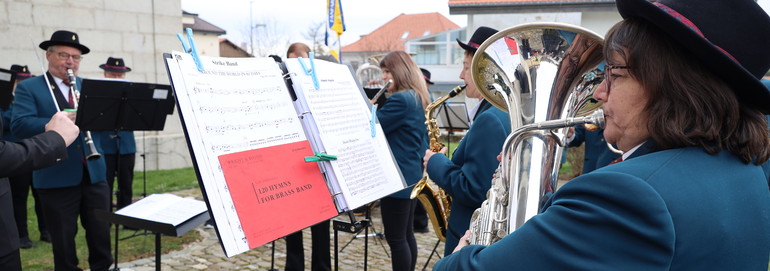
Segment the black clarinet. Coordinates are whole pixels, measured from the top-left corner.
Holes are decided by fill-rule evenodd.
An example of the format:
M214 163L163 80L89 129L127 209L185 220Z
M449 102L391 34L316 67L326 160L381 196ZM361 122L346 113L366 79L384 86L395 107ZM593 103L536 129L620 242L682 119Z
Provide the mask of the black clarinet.
M85 139L87 147L87 151L86 160L97 160L101 158L101 154L97 150L92 137L90 131L85 131ZM68 79L69 77L70 90L72 93L74 108L77 111L78 108L80 92L77 88L76 82L76 78L72 70L73 69L67 69Z

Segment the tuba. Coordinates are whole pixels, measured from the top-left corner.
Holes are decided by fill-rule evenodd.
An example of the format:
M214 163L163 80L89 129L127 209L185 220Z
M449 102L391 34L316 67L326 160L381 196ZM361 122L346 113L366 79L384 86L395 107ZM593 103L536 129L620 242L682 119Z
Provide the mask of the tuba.
M428 178L426 173L423 178L416 184L411 193L410 198L412 199L417 198L422 203L437 236L441 241L445 241L451 204L451 197L445 193L445 191L439 187ZM440 133L434 113L445 101L459 94L465 89L466 85L462 85L456 87L450 91L448 95L438 98L425 108L425 115L428 134L430 141L430 150L434 152L439 152L444 146L440 141Z
M471 70L476 87L488 102L509 113L512 132L503 144L500 163L487 194L487 198L472 216L469 229L471 233L469 240L471 244L490 245L512 232L533 216L539 213L548 196L556 190L558 174L568 128L575 125L586 125L588 129L604 126L604 118L599 103L593 97L593 92L603 80L603 39L591 31L571 25L556 23L532 23L515 26L496 33L480 46L472 61Z

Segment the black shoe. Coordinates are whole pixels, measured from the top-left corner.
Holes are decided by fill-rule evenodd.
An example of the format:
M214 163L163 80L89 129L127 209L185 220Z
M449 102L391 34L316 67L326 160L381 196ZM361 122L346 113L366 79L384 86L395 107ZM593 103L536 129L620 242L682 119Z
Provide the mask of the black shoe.
M47 231L40 233L40 241L49 243L51 242L51 238L49 233Z
M24 238L20 238L20 248L25 249L27 249L35 247L35 244L27 237L22 237Z
M431 231L426 227L423 228L416 228L415 227L414 232L419 233L427 233Z

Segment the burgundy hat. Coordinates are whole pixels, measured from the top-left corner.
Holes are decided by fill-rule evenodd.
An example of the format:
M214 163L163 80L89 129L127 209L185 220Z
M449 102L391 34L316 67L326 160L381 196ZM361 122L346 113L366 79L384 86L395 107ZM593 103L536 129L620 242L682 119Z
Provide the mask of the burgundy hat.
M61 45L70 46L76 48L81 51L82 54L86 54L90 52L89 48L81 44L80 44L78 35L76 33L64 30L58 30L52 34L50 40L44 41L38 45L42 50L47 50L49 46L57 45Z
M105 64L102 64L98 67L106 71L115 72L121 72L123 73L132 71L131 70L131 68L125 66L124 60L121 58L117 58L109 57L106 62Z
M659 0L655 1L641 0L616 0L617 7L621 16L625 18L635 17L643 19L655 25L698 57L709 69L728 83L741 101L757 108L766 114L770 112L770 92L759 80L770 68L770 16L753 0Z
M10 70L15 73L16 73L16 79L21 80L22 80L33 77L28 68L26 65L19 65L13 64L15 65L12 65Z
M476 51L484 41L493 35L498 32L498 30L485 26L481 26L474 32L467 44L462 42L459 38L457 40L458 44L464 49L471 52L475 53Z
M431 79L431 75L430 71L427 70L423 68L420 68L420 69L427 84L432 85L435 83L430 80Z

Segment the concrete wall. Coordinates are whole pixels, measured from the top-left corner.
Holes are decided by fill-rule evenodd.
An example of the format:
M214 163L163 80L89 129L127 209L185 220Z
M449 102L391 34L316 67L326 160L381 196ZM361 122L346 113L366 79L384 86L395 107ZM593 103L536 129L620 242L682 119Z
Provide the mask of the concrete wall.
M590 30L602 36L604 36L611 26L620 21L621 18L617 11L585 11L582 12L544 13L494 14L474 14L468 15L468 38L479 26L488 26L499 30L503 30L523 23L546 22L558 22L581 26Z
M40 75L43 71L37 55L44 59L44 51L38 48L39 43L50 38L53 31L65 29L79 34L81 43L89 47L92 51L85 56L80 65L79 76L86 78L103 78L103 71L97 67L111 56L124 58L126 65L133 69L127 76L130 81L169 84L162 53L182 49L175 33L182 33L182 19L181 2L176 0L4 0L0 3L0 51L3 56L0 60L0 67L7 69L13 64L28 65L33 74ZM192 165L186 145L178 114L169 115L163 132L136 132L138 154L137 152L136 170L142 170L146 163L146 170L188 167ZM144 155L146 162L139 156Z

